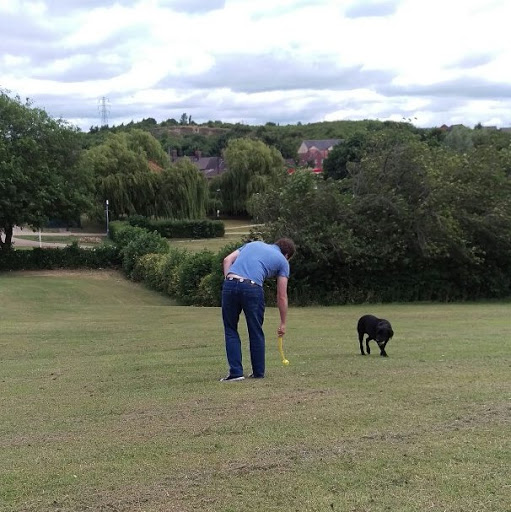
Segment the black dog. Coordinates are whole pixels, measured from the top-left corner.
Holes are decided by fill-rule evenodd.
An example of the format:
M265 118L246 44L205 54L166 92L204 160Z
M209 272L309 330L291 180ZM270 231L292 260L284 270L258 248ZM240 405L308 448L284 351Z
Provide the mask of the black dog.
M378 318L372 315L364 315L359 319L357 327L361 354L365 355L363 347L363 340L364 334L368 335L366 342L366 350L368 355L370 354L369 341L374 340L376 341L380 349L380 355L387 358L387 354L385 351L385 347L387 343L394 335L390 322L384 319Z

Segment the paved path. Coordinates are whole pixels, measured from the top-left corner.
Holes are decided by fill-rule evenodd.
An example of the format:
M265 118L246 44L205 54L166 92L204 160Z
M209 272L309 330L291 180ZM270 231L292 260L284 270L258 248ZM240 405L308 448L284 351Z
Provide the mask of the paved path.
M86 237L96 237L105 236L105 233L93 233L71 232L65 229L52 232L41 232L41 243L37 240L28 240L21 238L19 238L15 235L32 236L39 236L39 231L33 231L29 228L22 229L18 227L14 227L12 240L15 247L65 247L75 239ZM55 242L45 242L43 238L47 236L69 236L69 243Z
M41 241L41 245L38 241L27 240L14 237L13 236L12 241L15 247L42 247L46 248L57 247L65 247L69 244L59 243L53 243Z
M48 236L67 236L92 237L105 236L107 233L90 233L69 231L64 229L60 230L51 232L41 231L41 237ZM19 235L23 235L38 236L39 232L28 228L23 229L18 227L13 227L13 236Z

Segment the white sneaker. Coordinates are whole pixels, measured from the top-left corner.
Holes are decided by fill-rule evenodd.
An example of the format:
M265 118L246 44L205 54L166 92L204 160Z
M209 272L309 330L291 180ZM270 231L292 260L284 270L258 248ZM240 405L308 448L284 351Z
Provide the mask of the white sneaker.
M245 379L244 375L236 377L234 376L229 375L225 377L221 379L220 378L220 382L230 382L241 381Z

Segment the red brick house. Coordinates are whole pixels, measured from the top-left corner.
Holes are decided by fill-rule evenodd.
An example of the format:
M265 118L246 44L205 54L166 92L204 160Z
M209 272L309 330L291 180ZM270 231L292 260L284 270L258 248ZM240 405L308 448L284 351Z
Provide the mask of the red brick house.
M342 142L342 139L327 139L323 140L304 140L297 151L299 160L299 166L309 166L318 169L322 169L323 160L328 157L329 152L333 149L333 147Z

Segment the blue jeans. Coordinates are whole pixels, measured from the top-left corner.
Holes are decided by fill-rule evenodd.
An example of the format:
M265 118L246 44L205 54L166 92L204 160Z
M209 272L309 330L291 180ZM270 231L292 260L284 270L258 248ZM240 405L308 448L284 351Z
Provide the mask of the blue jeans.
M238 331L238 324L241 311L244 312L248 329L252 369L254 377L263 377L265 372L265 339L263 329L265 306L263 287L244 282L224 280L222 294L222 315L224 326L226 353L231 375L237 377L243 375L241 340Z

